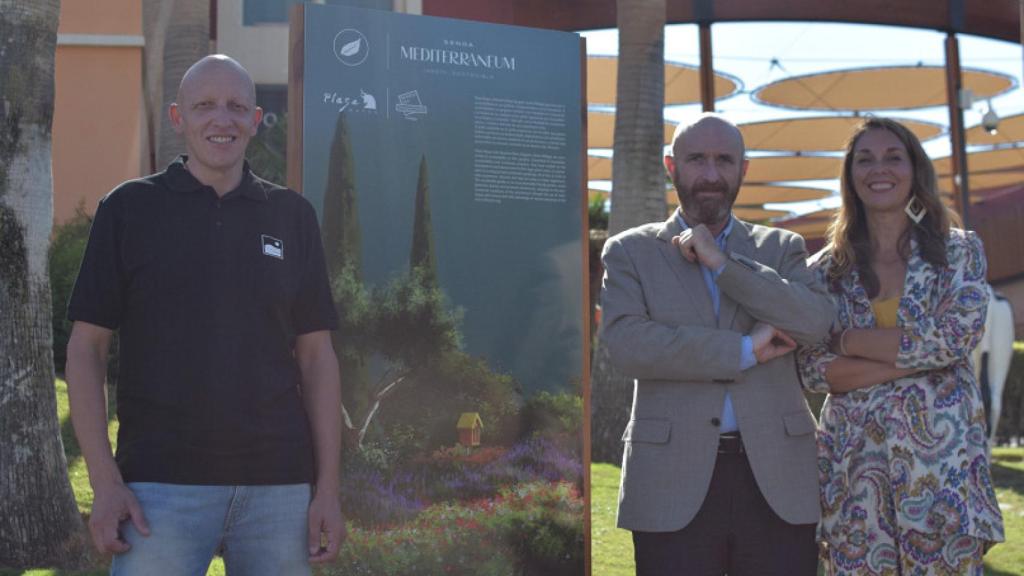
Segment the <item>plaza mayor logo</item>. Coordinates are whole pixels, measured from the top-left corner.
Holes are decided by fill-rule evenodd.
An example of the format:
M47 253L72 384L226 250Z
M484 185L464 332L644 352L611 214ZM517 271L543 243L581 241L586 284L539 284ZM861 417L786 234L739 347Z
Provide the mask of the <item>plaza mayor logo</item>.
M360 96L348 95L334 91L323 91L323 103L327 105L338 106L338 113L344 112L347 110L361 112L369 112L376 113L377 109L377 102L376 97L372 94L360 89Z
M344 64L352 67L360 65L366 60L369 50L369 45L367 39L360 31L353 29L344 29L335 36L333 43L333 51L337 59Z

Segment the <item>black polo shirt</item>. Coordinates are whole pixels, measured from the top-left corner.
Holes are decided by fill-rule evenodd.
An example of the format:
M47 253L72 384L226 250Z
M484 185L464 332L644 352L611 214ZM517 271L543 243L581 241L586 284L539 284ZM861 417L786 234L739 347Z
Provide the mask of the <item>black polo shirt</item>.
M300 396L300 373L293 352L295 335L337 328L316 215L310 203L298 194L255 177L246 164L241 184L222 198L187 172L182 156L163 172L123 184L101 199L69 306L69 319L120 330L120 377L117 391L119 427L116 459L125 480L189 484L280 484L312 482L314 466L310 427Z

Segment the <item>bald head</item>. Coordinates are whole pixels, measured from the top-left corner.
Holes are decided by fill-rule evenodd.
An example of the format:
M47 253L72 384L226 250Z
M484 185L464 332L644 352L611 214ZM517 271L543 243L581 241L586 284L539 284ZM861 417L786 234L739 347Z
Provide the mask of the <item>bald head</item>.
M225 74L232 77L242 84L252 103L255 103L256 97L255 84L248 72L243 66L231 57L221 54L215 54L203 57L195 63L185 72L179 85L176 98L179 103L187 101L189 96L194 93L197 86L202 84L203 80L213 74L221 75Z
M736 198L746 169L745 149L741 133L734 124L715 114L704 114L691 123L678 126L673 137L672 153L664 158L665 166L676 189L683 215L690 226L705 224L716 236L728 221L732 205Z
M728 142L735 145L740 158L745 157L745 146L741 132L734 123L715 113L704 113L695 120L689 123L682 123L677 126L673 135L671 148L673 156L677 156L685 144L684 139L697 139L712 133Z
M185 165L192 175L202 183L211 186L221 195L231 190L241 181L244 165L244 154L249 141L255 136L262 117L262 111L256 104L255 88L252 78L238 62L224 55L213 55L202 58L186 71L179 86L177 101L171 104L168 111L171 124L175 131L183 136L188 157Z

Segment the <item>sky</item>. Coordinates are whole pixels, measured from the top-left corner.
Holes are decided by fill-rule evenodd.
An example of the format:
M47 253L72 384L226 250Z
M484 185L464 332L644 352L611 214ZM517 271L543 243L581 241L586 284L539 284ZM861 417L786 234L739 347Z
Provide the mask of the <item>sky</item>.
M788 77L841 69L919 64L941 66L945 63L945 33L929 30L871 25L810 22L720 23L712 26L714 69L740 81L738 93L716 102L716 110L738 123L827 114L823 112L801 112L759 104L751 96L761 86ZM1024 63L1021 44L966 35L958 35L961 67L993 71L1013 78L1014 88L990 101L999 118L1024 113L1024 92L1021 88ZM695 66L699 64L698 29L695 24L667 25L665 37L665 62L676 62ZM880 111L875 114L937 122L944 127L943 135L924 143L926 151L934 158L949 156L951 148L948 133L949 114L945 106L912 110ZM587 42L588 55L614 55L617 51L617 30L581 31ZM665 121L678 122L701 112L700 104L665 107ZM838 205L838 196L833 196L819 201L779 206L800 213ZM964 112L964 123L967 128L980 124L990 102L983 100ZM838 180L803 181L794 184L838 190ZM610 182L591 181L591 189L610 189ZM609 150L591 151L598 155L609 155Z

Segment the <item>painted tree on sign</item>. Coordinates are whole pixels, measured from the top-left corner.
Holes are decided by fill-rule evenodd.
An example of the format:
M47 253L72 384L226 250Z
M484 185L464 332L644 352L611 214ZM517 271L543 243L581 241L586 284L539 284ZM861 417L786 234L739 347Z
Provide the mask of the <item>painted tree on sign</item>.
M361 229L358 216L358 204L355 167L346 113L340 113L337 118L334 136L331 147L326 187L323 198L322 221L322 234L328 273L340 322L339 329L332 334L332 340L338 357L342 383L343 403L347 413L361 413L366 409L367 399L361 391L367 378L365 354L359 345L372 308L362 277L362 251Z
M410 270L421 269L423 276L423 280L427 286L437 287L436 259L430 209L429 178L426 158L424 154L420 162L415 203L412 244L410 251Z
M329 170L323 203L323 241L333 296L341 324L333 339L342 372L343 406L346 446L362 449L364 439L384 400L402 386L415 369L441 354L458 348L458 317L447 309L443 295L437 285L429 202L426 157L421 160L415 208L413 242L410 251L410 268L406 273L372 289L365 286L362 276L362 243L358 212L355 165L346 114L342 113L338 118L331 149ZM382 358L386 368L371 378L366 360L374 356Z
M89 559L88 542L67 476L67 468L58 426L52 357L51 306L46 256L52 224L51 132L54 98L54 64L59 5L57 0L27 2L0 0L0 563L0 567L23 568L46 566L80 567Z

